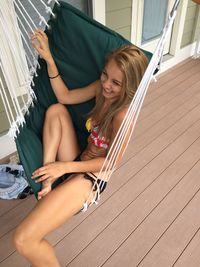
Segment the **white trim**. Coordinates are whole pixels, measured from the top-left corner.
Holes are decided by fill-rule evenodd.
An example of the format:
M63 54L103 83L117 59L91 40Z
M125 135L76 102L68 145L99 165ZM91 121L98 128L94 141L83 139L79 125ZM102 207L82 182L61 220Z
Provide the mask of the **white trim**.
M138 0L132 0L132 13L131 30L131 42L138 46L142 45L141 44L142 27L141 18L143 17L142 10L143 12L144 1Z
M197 14L196 27L194 34L195 37L197 34L197 40L195 49L194 54L194 58L198 58L200 55L200 31L198 26L200 23L200 5L196 8L198 8Z
M104 25L106 24L106 13L105 0L92 0L93 16L93 18L99 22Z
M194 37L197 33L198 36L199 27L197 26L200 25L200 5L198 5L197 8L197 16L195 26L196 27L194 33Z
M16 147L15 143L11 138L6 135L5 135L1 137L0 138L0 159L1 159L16 151Z
M183 61L188 58L193 56L196 44L196 42L194 43L189 45L185 47L178 51L177 50L176 56L173 56L169 59L165 61L161 64L161 68L159 72L158 71L158 75L174 66L179 63Z
M177 15L174 24L172 35L170 48L169 53L174 56L178 53L181 48L181 44L184 28L186 16L188 4L188 0L184 0L186 1L180 1L179 8L178 6Z
M159 41L160 37L153 40L151 40L143 44L142 43L142 30L143 26L144 8L144 0L132 0L132 13L131 32L131 42L136 45L145 50L147 50L153 53L155 50ZM165 43L164 52L164 54L167 54L169 51L171 36L171 34L169 34L167 39ZM174 0L169 0L168 3L167 12L166 16L167 14L166 20L168 17L168 15L172 8L174 3Z
M139 3L138 0L132 0L132 9L131 13L132 11L131 24L131 42L136 45L137 41L138 31L137 33L137 29L138 28L134 29L133 25L138 25L138 12L139 8L138 7Z

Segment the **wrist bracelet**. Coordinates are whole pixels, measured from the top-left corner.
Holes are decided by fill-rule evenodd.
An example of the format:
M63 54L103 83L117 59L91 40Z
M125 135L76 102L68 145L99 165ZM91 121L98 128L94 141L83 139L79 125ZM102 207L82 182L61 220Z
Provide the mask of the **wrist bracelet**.
M53 79L57 78L60 74L58 73L57 75L52 77L48 76L49 79Z

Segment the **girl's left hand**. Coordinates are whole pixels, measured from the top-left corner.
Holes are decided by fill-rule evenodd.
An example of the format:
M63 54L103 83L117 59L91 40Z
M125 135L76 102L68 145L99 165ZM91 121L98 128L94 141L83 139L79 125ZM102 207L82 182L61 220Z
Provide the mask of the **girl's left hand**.
M34 47L39 54L47 63L52 60L52 55L49 46L48 38L45 32L39 29L35 31L34 34L31 35L31 39L33 47Z
M58 161L56 162L50 163L46 165L39 168L32 173L32 179L36 179L36 182L41 182L47 180L45 179L50 179L55 181L56 179L60 177L64 174L66 173L66 162L62 162Z

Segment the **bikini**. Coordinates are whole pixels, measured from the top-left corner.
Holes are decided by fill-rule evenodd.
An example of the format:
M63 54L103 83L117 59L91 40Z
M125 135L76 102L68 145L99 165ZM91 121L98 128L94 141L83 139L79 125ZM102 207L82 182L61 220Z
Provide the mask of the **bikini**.
M97 203L97 200L99 200L100 194L106 189L107 183L107 182L97 178L97 177L94 173L90 172L86 173L82 173L84 174L84 178L90 181L92 181L91 182L93 186L93 191L96 192L96 196L92 203L90 204L89 204L86 202L85 201L83 208L80 210L83 211L83 212L87 210L88 206L89 206L94 203L98 204ZM108 149L109 142L106 138L99 135L99 128L98 126L92 127L91 124L91 119L88 119L86 122L86 129L90 132L90 136L89 137L92 143L96 146L100 148Z

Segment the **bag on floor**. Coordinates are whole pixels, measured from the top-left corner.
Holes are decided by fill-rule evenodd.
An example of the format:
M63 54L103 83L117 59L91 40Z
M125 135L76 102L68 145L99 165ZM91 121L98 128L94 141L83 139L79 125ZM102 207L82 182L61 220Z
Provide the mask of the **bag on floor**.
M3 199L22 199L24 198L31 193L32 193L32 191L27 182L25 178L25 174L22 165L8 164L3 164L5 165L0 165L0 198Z

